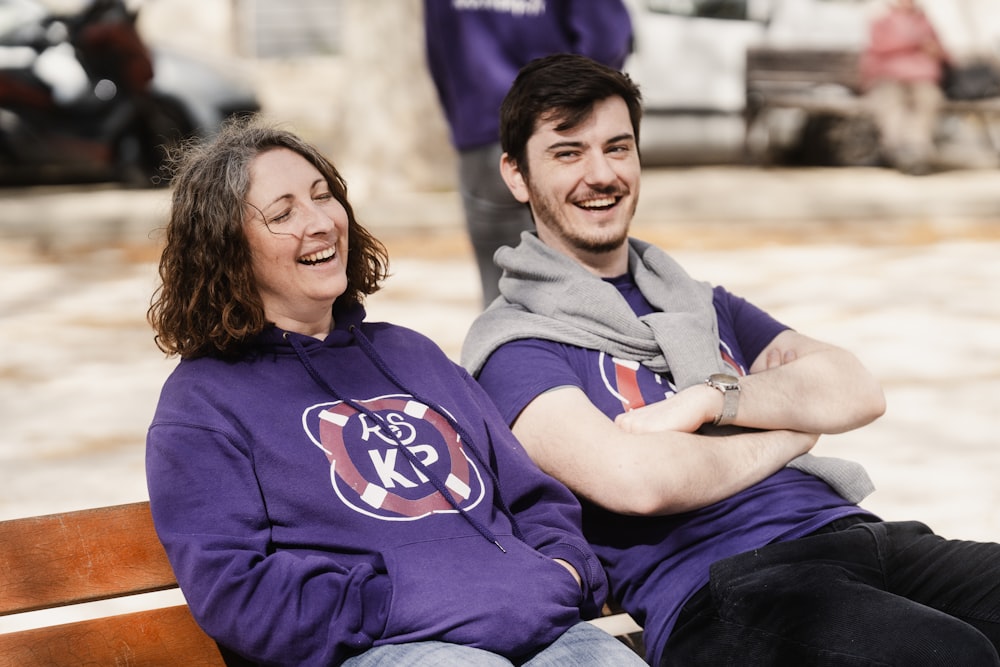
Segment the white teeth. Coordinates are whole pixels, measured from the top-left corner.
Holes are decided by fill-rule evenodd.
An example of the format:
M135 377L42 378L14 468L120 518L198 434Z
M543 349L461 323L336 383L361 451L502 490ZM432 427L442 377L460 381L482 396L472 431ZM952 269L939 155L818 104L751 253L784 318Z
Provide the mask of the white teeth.
M313 264L332 258L335 254L335 250L333 247L307 255L303 256L298 260L303 263Z
M613 206L616 200L612 197L606 197L608 198L592 199L584 202L580 202L579 205L586 208L599 208Z

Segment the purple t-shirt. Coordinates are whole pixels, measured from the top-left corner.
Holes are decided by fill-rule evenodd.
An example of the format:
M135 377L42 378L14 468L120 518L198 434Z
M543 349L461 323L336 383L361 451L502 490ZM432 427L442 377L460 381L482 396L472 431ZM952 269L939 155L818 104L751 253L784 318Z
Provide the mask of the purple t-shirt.
M672 516L638 517L615 514L584 501L584 532L606 567L616 600L643 626L648 657L656 664L683 604L707 582L712 562L775 542L801 537L841 517L864 512L835 493L827 484L803 472L786 468L741 492L705 508ZM557 387L572 386L582 389L602 412L612 419L627 407L656 402L675 392L670 375L661 376L634 362L616 360L601 352L539 339L523 339L503 345L491 355L478 378L510 424L537 395ZM755 359L785 327L762 310L716 286L713 301L717 314L722 356L738 375L745 375ZM654 311L629 275L611 280L639 317Z

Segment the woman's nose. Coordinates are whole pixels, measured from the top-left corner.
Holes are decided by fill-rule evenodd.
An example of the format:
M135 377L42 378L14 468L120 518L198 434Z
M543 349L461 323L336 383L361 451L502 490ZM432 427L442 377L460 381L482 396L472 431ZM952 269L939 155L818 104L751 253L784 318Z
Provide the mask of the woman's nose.
M303 228L301 231L303 235L310 235L329 232L335 227L335 222L329 214L329 207L325 208L311 201L305 211Z

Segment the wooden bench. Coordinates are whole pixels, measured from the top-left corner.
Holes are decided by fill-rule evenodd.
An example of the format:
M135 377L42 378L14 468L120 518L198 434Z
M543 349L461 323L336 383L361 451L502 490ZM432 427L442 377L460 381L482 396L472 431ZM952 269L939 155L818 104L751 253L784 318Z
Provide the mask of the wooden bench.
M130 504L0 522L0 615L16 614L176 588L176 579L155 533L147 502ZM185 604L2 634L0 634L0 666L9 667L103 665L225 665L216 644L198 627Z
M155 533L147 501L129 504L0 522L0 616L50 609L177 588L176 578ZM183 604L0 634L0 667L119 666L157 665L220 666L225 664L217 645L197 626L187 606ZM634 647L635 635L642 630L623 612L597 619L593 622Z
M798 110L813 117L833 117L845 120L841 133L856 133L853 146L846 146L844 160L859 159L865 144L878 140L863 97L859 65L860 53L856 51L823 49L783 49L756 47L747 50L745 76L746 103L744 113L746 155L752 162L767 163L772 157L772 132L768 122L768 112L779 109ZM945 100L940 113L973 116L981 125L994 151L1000 152L1000 137L989 122L989 117L1000 115L1000 97L976 100Z

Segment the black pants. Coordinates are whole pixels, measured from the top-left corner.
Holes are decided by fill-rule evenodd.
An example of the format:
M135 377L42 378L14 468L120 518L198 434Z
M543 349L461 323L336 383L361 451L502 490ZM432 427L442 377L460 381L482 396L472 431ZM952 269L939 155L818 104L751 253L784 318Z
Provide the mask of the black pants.
M806 537L769 546L717 562L711 567L710 582L686 604L666 645L662 665L690 667L694 665L768 665L850 666L889 665L912 667L935 665L983 667L1000 666L1000 544L945 540L918 522L871 522L848 518Z

